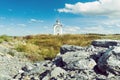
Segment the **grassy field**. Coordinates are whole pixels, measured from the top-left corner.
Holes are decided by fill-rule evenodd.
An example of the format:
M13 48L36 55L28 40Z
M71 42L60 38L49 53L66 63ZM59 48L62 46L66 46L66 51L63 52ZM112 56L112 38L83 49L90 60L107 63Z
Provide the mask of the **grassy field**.
M59 52L60 47L65 44L71 45L86 46L90 45L91 41L98 39L115 39L120 40L120 36L119 34L113 35L93 34L77 34L73 35L71 34L67 34L65 35L60 36L50 35L31 35L23 37L14 37L14 40L13 38L5 36L0 37L1 42L5 40L6 41L11 41L13 39L14 43L16 41L18 41L18 43L14 45L16 50L20 52L24 52L27 54L23 54L32 61L48 60L50 60L54 58Z

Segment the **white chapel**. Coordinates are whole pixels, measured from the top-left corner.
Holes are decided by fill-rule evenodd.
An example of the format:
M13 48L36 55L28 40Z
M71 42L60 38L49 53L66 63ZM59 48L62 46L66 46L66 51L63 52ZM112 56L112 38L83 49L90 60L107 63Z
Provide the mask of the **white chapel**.
M56 22L53 27L54 27L54 35L62 35L62 25L59 20L56 20Z

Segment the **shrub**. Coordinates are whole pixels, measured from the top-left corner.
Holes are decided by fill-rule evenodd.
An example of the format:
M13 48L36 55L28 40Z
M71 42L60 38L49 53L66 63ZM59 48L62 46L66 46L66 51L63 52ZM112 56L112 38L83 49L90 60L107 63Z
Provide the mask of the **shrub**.
M47 60L51 60L55 57L57 53L55 53L55 51L53 47L51 47L49 48L41 49L41 53L39 54L43 55L44 59Z
M4 41L8 41L7 42L12 40L13 38L11 36L3 35L1 37L0 35L0 39Z
M34 44L29 43L25 44L19 44L21 43L17 44L15 49L20 52L25 52L25 56L28 58L32 61L34 61L43 60L43 59L42 55L38 54L40 53L40 50L38 46Z
M1 44L4 40L0 38L0 42Z
M14 52L10 51L8 53L9 55L14 56L15 55Z
M44 60L44 57L41 55L37 53L26 53L25 56L30 60L34 62L36 61L40 61Z

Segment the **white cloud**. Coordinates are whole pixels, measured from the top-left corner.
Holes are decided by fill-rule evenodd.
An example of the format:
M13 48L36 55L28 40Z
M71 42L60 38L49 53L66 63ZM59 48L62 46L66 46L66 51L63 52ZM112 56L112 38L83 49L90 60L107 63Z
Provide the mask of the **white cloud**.
M99 15L113 17L120 17L120 0L100 0L92 2L87 2L85 3L79 2L75 4L65 4L65 8L59 9L57 10L60 12L70 13L77 14L93 15Z
M41 23L45 21L41 20L38 20L33 18L31 19L30 19L29 23Z
M102 24L107 27L110 27L113 28L111 27L115 28L120 27L120 20L118 19L115 19L111 20L103 21Z
M34 19L30 19L31 22L36 22L38 20Z
M78 33L82 34L80 33L84 34L89 33L104 34L111 34L120 33L119 30L118 26L116 29L112 29L115 27L112 28L108 27L106 29L106 26L98 25L100 26L94 26L82 27L72 26L68 26L63 28L63 33L66 34L80 34Z
M109 28L106 28L102 26L96 26L94 27L86 27L84 28L79 32L84 33L92 33L105 34L111 34L115 33L113 29Z
M63 32L66 33L70 33L70 34L74 33L78 33L80 31L80 27L76 26L68 26L64 28Z
M19 26L24 27L28 26L25 24L16 24Z

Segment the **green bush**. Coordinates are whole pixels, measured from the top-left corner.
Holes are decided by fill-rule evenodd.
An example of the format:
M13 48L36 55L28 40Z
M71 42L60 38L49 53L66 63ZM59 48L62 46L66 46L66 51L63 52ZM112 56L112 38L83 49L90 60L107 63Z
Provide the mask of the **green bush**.
M43 59L42 55L38 54L40 53L40 50L38 46L30 43L24 44L20 43L16 45L15 49L20 52L25 52L25 54L24 55L32 61L36 61L43 60Z
M51 48L47 48L41 49L41 53L38 54L43 55L44 59L47 60L51 60L55 57L57 53L55 51L53 47L49 47Z
M4 40L0 38L0 42L1 44Z
M2 43L4 41L8 42L12 40L13 38L13 37L5 35L1 35L3 36L0 36L0 43Z
M16 54L14 52L10 51L8 53L9 55L14 56Z

